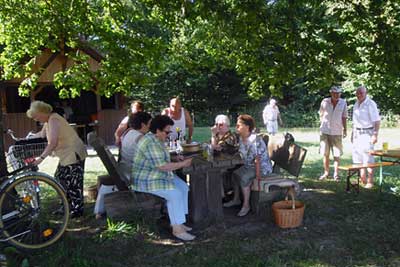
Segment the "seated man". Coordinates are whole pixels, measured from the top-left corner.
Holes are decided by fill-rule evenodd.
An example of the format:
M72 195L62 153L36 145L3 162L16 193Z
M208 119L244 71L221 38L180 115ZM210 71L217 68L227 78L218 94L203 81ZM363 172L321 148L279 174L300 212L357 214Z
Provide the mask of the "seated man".
M137 112L129 116L128 124L128 128L125 132L121 139L121 149L120 151L121 159L118 163L118 167L122 176L121 178L128 184L130 183L130 178L133 159L137 148L137 144L140 139L148 132L151 120L150 114L143 112ZM115 185L106 186L108 185L101 185L98 194L96 201L94 212L97 219L101 218L105 211L104 206L104 195L118 190Z

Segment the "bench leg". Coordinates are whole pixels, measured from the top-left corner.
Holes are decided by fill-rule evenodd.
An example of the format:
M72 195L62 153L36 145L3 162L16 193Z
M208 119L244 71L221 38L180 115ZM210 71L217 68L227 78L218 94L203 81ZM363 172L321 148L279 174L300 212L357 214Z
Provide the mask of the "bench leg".
M353 171L349 170L347 173L346 184L346 192L350 192L351 188L349 187L353 187L357 193L359 193L360 181L360 174L359 170ZM357 172L357 184L353 185L352 183L351 185L351 177L356 174Z

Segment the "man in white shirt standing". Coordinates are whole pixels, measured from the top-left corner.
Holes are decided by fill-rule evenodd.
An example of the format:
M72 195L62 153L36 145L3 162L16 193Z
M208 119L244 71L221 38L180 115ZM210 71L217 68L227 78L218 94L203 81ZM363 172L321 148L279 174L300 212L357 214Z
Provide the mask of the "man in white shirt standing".
M367 96L367 90L365 86L361 86L357 88L356 93L357 100L353 109L353 123L352 140L353 146L352 155L353 163L360 164L374 163L374 158L369 153L369 151L374 149L374 145L378 140L378 135L380 127L380 119L379 111L375 102ZM362 182L365 186L365 188L373 188L373 168L367 168L368 175L368 179L366 179L366 169L360 169L360 177Z
M280 112L275 99L270 99L269 104L266 105L263 111L263 120L266 127L267 133L271 135L275 135L278 131L278 121L280 125L283 125L282 120L280 114Z
M333 177L335 181L339 181L338 169L340 161L340 157L343 153L342 138L345 138L347 134L346 119L347 121L347 104L345 100L340 98L341 93L342 91L340 87L334 86L330 88L330 97L323 99L319 110L320 120L320 152L323 156L323 160L324 174L318 179L322 180L328 178L329 174L330 160L330 151L332 151L334 162L334 173Z

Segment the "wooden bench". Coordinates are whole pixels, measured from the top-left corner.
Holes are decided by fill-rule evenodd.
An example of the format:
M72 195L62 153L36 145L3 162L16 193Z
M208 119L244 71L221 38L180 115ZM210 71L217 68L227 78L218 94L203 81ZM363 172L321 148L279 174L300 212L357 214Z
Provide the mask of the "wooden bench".
M377 163L359 164L354 164L342 166L339 166L339 170L345 171L347 172L346 181L346 191L349 193L352 187L358 194L359 190L360 179L360 175L359 171L362 169L367 168L374 168L394 165L394 162L375 162ZM355 174L359 174L357 176L357 182L355 183L351 183L351 179Z
M117 162L111 152L105 144L103 140L97 136L95 132L90 132L87 136L88 144L94 148L105 167L109 175L104 175L98 176L98 186L105 185L116 185L118 191L104 195L104 205L108 217L115 219L119 219L124 217L128 211L136 211L138 210L151 212L156 211L160 211L163 203L163 199L151 194L131 191L128 186L128 181L124 181L118 169Z
M298 183L297 178L299 176L307 151L307 150L294 143L294 137L287 133L282 141L276 142L278 139L270 140L267 134L262 136L262 137L268 148L270 158L274 163L273 174L263 178L260 173L259 166L256 165L256 178L253 182L252 186L251 203L252 209L259 215L263 214L263 215L268 216L268 208L272 202L284 196L289 188L293 188L297 194L300 192L300 187ZM285 177L285 175L280 169L284 170L296 179Z

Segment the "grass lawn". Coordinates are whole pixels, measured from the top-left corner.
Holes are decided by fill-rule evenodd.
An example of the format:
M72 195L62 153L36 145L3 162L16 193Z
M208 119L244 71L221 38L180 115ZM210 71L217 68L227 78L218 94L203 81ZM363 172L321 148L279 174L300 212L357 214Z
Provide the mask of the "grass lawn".
M130 214L124 222L96 221L92 213L93 203L87 203L85 215L82 219L71 220L68 231L62 240L49 248L33 253L22 252L22 258L27 258L31 266L204 266L229 266L314 267L351 266L364 267L383 266L394 267L400 266L400 194L390 191L391 187L400 186L400 167L386 167L385 185L381 194L376 186L373 190L361 189L359 194L345 192L344 172L341 182L325 181L317 181L322 171L322 159L318 153L319 135L317 129L290 129L298 144L306 148L308 152L299 180L303 188L300 198L306 205L303 225L295 229L284 230L276 227L270 217L267 221L252 214L240 219L230 215L236 213L237 209L226 209L226 218L235 218L226 223L200 230L195 228L194 234L199 237L193 242L183 243L173 239L165 222L156 221L141 214ZM85 187L95 184L97 175L105 173L105 169L92 151L86 162ZM382 129L376 147L380 147L383 141L389 142L390 148L400 147L398 129ZM351 144L348 136L344 141L343 165L351 162ZM195 128L194 140L203 141L209 139L209 130L205 128ZM56 163L47 158L41 170L53 174Z

